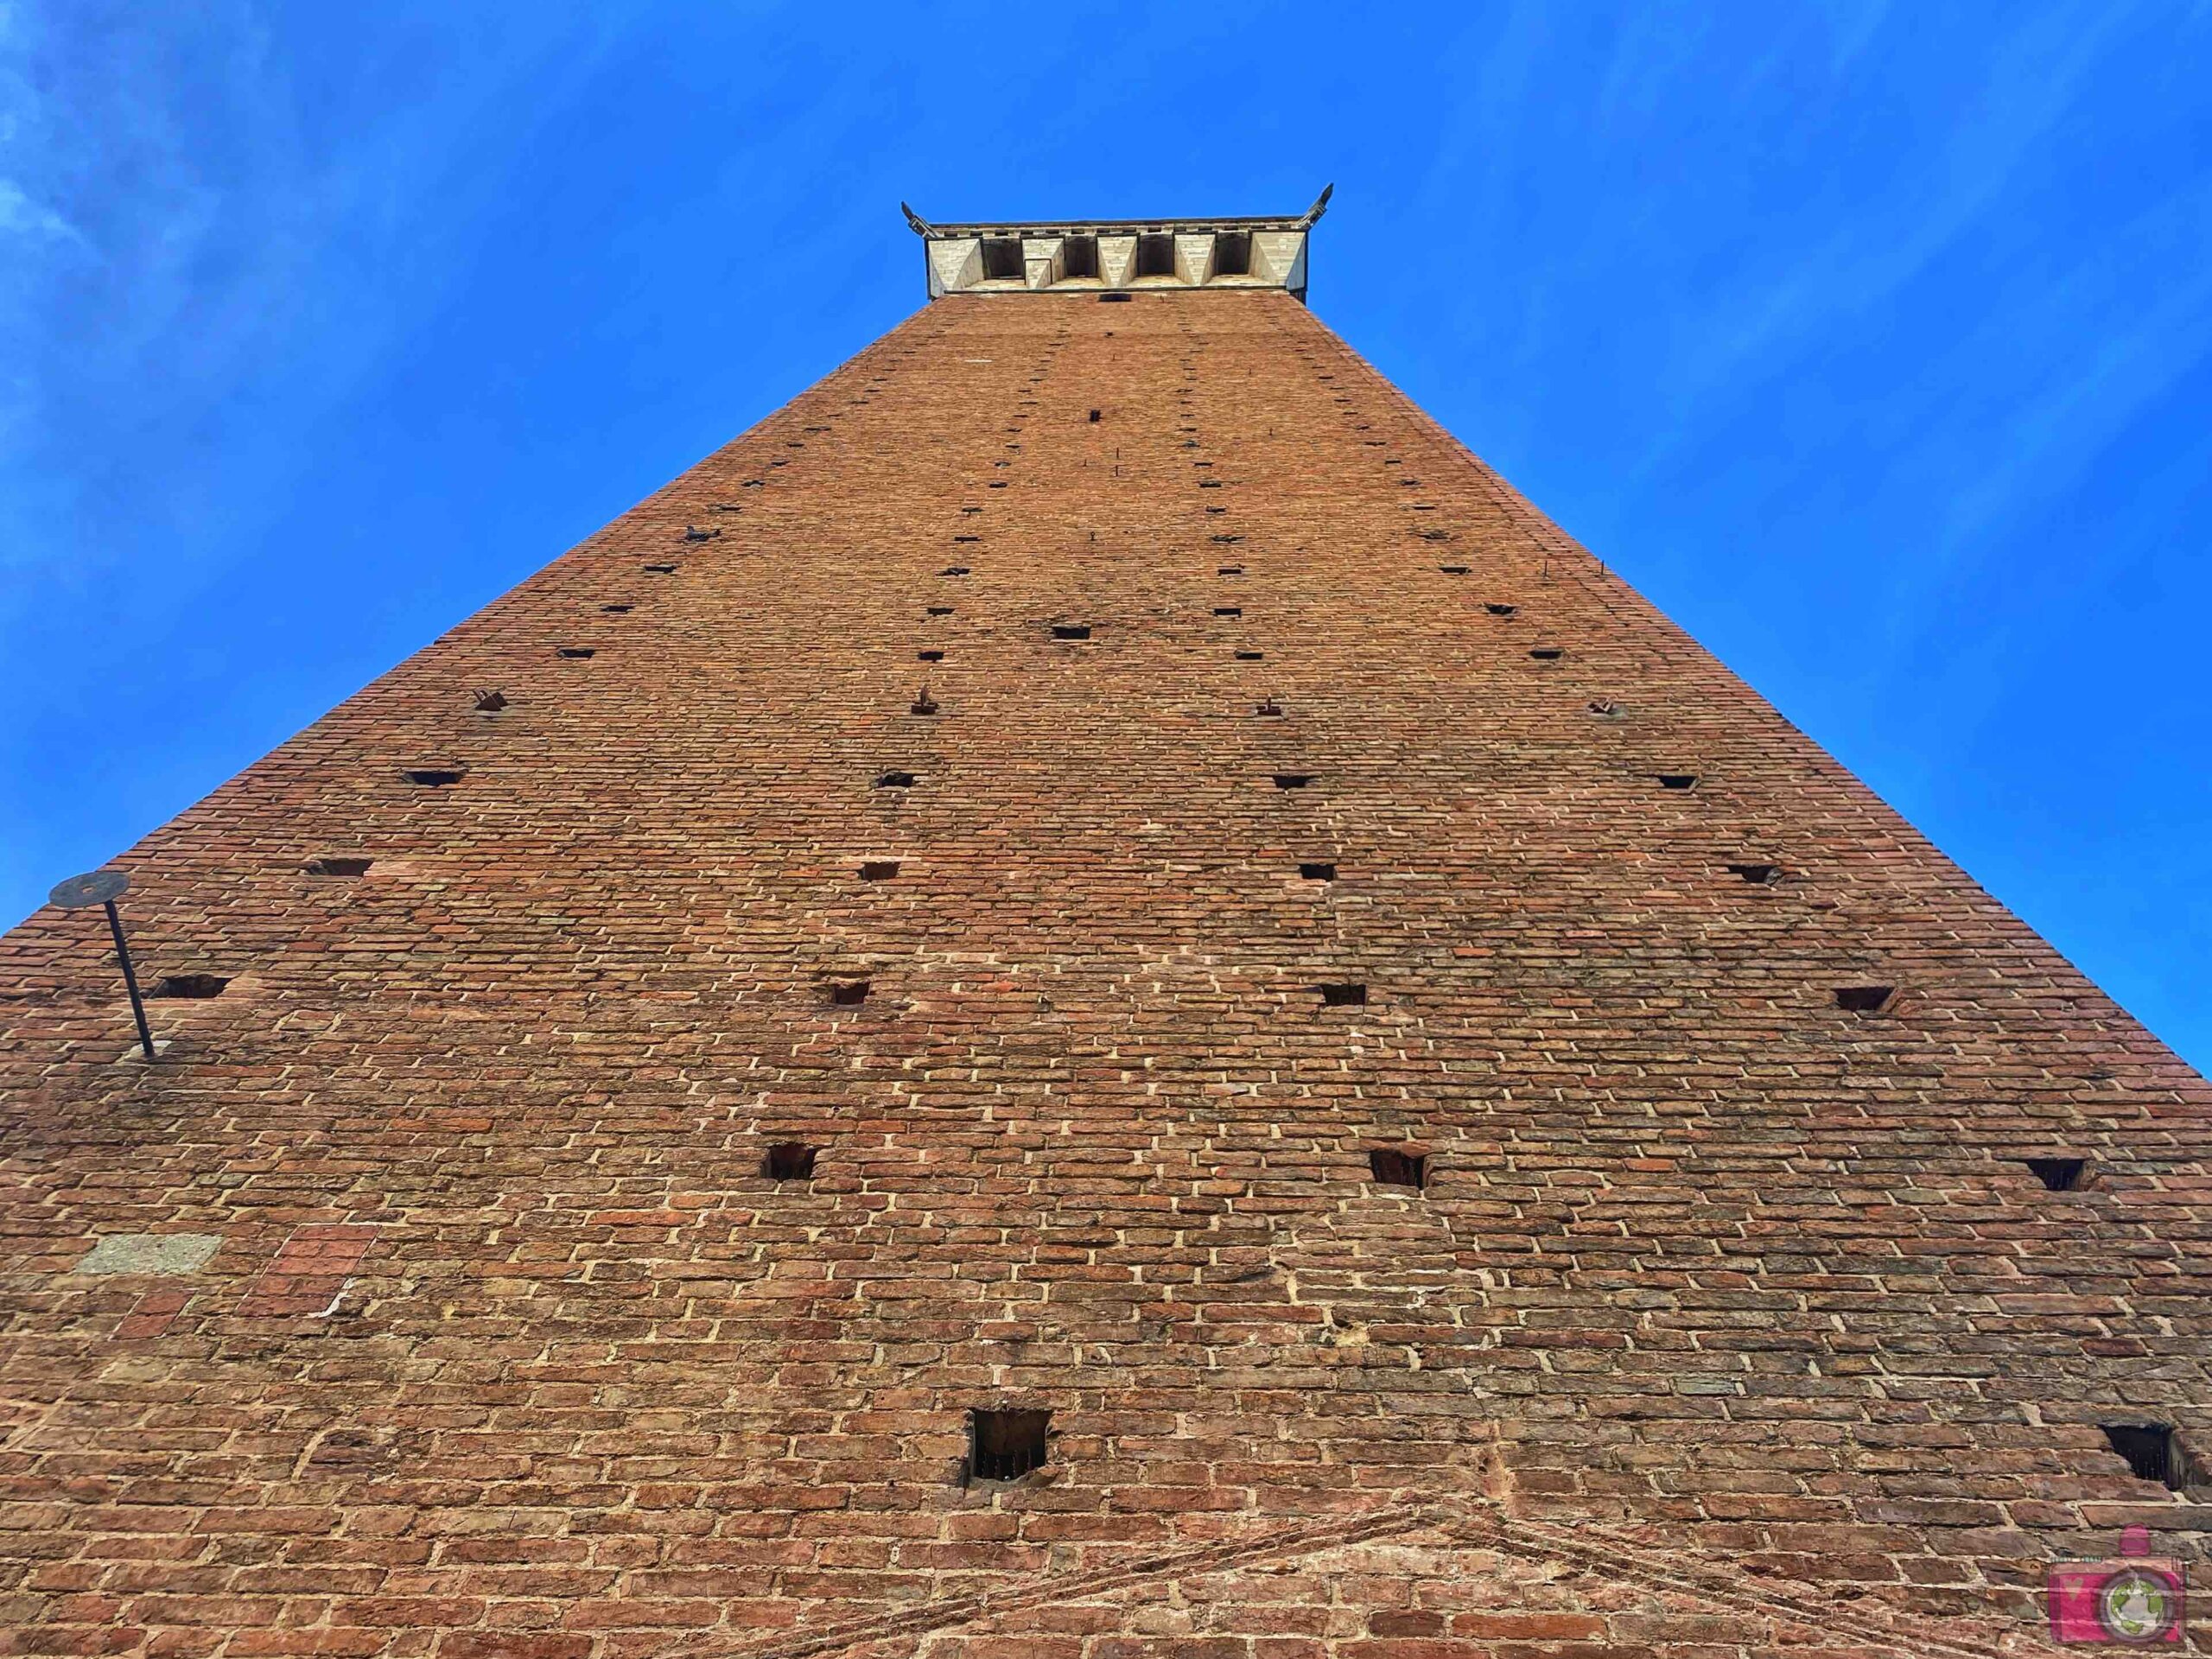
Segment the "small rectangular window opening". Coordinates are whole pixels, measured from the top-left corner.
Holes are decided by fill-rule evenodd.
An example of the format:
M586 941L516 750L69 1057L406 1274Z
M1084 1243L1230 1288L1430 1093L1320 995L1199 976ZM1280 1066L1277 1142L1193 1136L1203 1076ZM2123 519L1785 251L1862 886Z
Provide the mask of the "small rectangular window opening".
M2158 1482L2173 1491L2182 1492L2193 1484L2193 1476L2188 1458L2173 1428L2166 1424L2107 1422L2099 1424L2112 1450L2123 1458L2136 1479Z
M1140 278L1149 276L1172 276L1174 273L1173 237L1165 233L1140 234L1137 243L1135 276Z
M875 782L875 787L887 789L903 789L913 787L917 780L916 775L909 772L899 770L890 770L880 774Z
M900 861L866 861L861 865L859 874L861 880L873 881L894 879L900 870Z
M1489 602L1484 607L1488 613L1503 618L1513 616L1517 613L1516 604L1500 602Z
M1372 1179L1379 1184L1424 1189L1426 1183L1426 1154L1394 1148L1374 1148L1368 1153Z
M602 606L601 611L610 613L628 613L633 610L633 606L626 603L614 603Z
M1834 994L1835 1004L1841 1010L1858 1013L1877 1013L1884 1011L1891 1003L1895 995L1895 988L1886 984L1837 988Z
M353 878L365 874L373 861L366 857L347 856L321 856L310 861L305 867L305 873L311 875Z
M1128 302L1131 297L1128 294L1118 292L1109 292L1099 295L1097 298L1100 302Z
M1053 639L1064 640L1088 640L1091 635L1091 629L1086 625L1052 625L1051 631Z
M830 985L830 1001L832 1005L841 1007L858 1007L866 1001L871 984L868 980L851 980L834 982Z
M767 1149L763 1160L762 1173L770 1179L780 1181L804 1180L812 1179L815 1169L817 1148L803 1143L791 1142L772 1145Z
M586 647L559 647L558 655L564 658L575 659L584 659L592 658L595 653L595 649Z
M444 787L458 783L464 774L460 769L419 768L406 771L404 775L410 783L427 787Z
M1300 790L1307 787L1312 782L1314 775L1303 773L1279 773L1272 775L1274 785L1279 790Z
M1758 885L1770 885L1780 874L1779 866L1771 863L1758 862L1731 862L1726 866L1727 870L1748 883Z
M1213 613L1216 617L1234 618L1242 617L1241 607L1220 607L1214 609Z
M1027 1474L1046 1464L1050 1413L1044 1410L976 1409L970 1412L969 1473L977 1480L1013 1480Z
M945 653L941 650L925 649L917 652L918 659L924 662L938 662L944 660Z
M1665 790L1685 791L1693 788L1697 781L1697 774L1671 772L1656 774L1656 779Z
M1302 879L1317 881L1333 881L1337 876L1337 867L1332 861L1301 862L1299 866L1299 874Z
M1234 661L1263 661L1263 653L1258 651L1239 650L1233 653Z
M2032 1158L2024 1160L2027 1166L2046 1189L2054 1192L2075 1192L2082 1188L2087 1165L2086 1160L2079 1158Z
M671 563L648 563L642 568L648 572L657 574L671 574L677 570L677 566Z
M1228 565L1217 568L1217 575L1223 576L1240 576L1244 574L1244 568L1241 565Z
M1531 659L1546 662L1559 660L1564 654L1562 648L1554 647L1539 647L1531 650L1529 654Z
M1250 271L1251 241L1248 232L1224 232L1217 235L1214 245L1214 274L1217 276L1249 276Z
M1440 565L1437 568L1440 573L1453 575L1464 575L1469 574L1471 567L1462 564L1458 565Z
M948 606L931 606L925 608L925 614L931 616L947 616L954 613L954 607Z
M1020 279L1025 275L1021 244L1017 238L986 238L982 247L984 280Z
M1102 420L1102 411L1097 409L1090 409L1088 414L1088 421L1091 423L1099 423Z
M163 976L157 981L148 994L150 997L164 999L203 1000L219 996L231 982L229 977L207 974L185 974Z
M1064 277L1096 279L1099 275L1096 238L1087 236L1077 236L1065 238L1062 250L1062 266Z
M1367 988L1363 983L1338 982L1320 984L1318 988L1324 1007L1364 1007L1367 1001Z

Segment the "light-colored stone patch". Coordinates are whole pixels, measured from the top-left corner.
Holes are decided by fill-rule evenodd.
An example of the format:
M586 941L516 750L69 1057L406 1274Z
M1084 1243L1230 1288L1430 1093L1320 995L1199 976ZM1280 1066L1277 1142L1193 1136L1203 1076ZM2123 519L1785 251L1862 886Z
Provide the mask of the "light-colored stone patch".
M219 1236L191 1234L156 1235L140 1234L117 1234L102 1236L71 1272L86 1276L130 1274L183 1275L200 1272L214 1257L222 1242Z

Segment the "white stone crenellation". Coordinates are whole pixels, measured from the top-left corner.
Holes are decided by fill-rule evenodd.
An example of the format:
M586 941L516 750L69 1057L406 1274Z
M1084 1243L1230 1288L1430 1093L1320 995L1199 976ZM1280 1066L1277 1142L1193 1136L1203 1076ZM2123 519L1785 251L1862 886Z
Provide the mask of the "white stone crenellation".
M1306 213L1288 219L1214 219L1132 222L931 225L907 208L908 223L924 238L930 299L952 295L1205 289L1283 289L1303 300L1306 286L1308 233L1325 210L1331 191L1325 190Z

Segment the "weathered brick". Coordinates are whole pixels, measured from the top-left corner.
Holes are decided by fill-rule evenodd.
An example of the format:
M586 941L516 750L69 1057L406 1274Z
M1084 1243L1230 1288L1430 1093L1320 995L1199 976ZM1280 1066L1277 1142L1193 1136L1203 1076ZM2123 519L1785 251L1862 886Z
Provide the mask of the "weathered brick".
M131 929L148 971L228 976L222 995L159 1004L161 1062L125 1063L130 1024L99 928L43 911L0 944L0 1592L13 1651L596 1659L664 1655L1262 1659L1980 1653L2033 1624L2039 1562L2096 1553L2131 1521L2202 1560L2189 1504L2126 1474L2096 1426L2116 1411L2211 1433L2212 1096L2201 1081L1774 711L1427 419L1284 294L957 297L934 306L125 854ZM1012 1482L962 1479L971 1408L1049 1409L1047 1464ZM115 1235L220 1238L159 1279L70 1271ZM2089 1158L2082 1191L2047 1192L2024 1158ZM1422 1189L1376 1182L1376 1148L1424 1154ZM771 1179L769 1146L814 1147L811 1178ZM1840 1009L1838 987L1901 987L1878 1014Z

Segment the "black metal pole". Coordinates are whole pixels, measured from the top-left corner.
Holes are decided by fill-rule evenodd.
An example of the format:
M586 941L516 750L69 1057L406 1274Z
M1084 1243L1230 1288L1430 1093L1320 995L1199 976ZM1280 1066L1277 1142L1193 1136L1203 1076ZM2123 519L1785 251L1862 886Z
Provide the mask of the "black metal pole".
M156 1052L116 904L110 899L104 905L130 1001L135 1020L147 1062L154 1062Z

